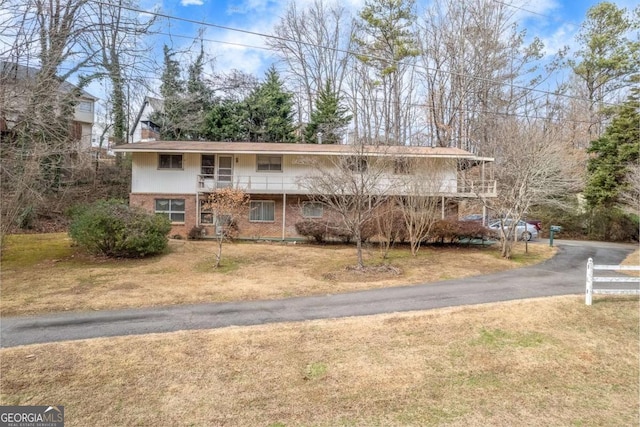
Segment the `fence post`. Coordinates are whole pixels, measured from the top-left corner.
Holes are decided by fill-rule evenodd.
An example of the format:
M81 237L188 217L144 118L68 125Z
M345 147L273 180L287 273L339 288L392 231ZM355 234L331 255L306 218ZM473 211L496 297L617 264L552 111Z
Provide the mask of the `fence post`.
M590 306L592 304L593 282L593 259L589 258L587 263L586 282L586 287L585 304Z

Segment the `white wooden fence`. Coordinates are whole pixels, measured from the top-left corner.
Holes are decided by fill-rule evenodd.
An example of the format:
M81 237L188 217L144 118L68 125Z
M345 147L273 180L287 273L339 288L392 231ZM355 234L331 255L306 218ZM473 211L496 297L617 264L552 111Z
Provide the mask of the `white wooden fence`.
M628 289L611 289L607 288L593 289L593 282L623 283L640 283L640 277L632 276L594 276L594 271L601 270L637 271L640 271L640 266L606 265L594 265L592 258L589 258L587 264L585 305L592 305L592 294L599 294L632 295L640 295L640 288Z

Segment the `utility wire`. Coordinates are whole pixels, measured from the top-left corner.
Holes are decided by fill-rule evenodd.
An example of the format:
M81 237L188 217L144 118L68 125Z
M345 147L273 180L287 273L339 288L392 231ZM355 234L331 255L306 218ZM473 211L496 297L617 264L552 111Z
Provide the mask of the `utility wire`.
M350 50L321 45L274 35L216 24L204 21L180 17L157 11L150 12L135 7L123 5L117 5L101 0L88 0L94 3L106 6L116 7L138 13L150 14L162 18L230 31L257 36L265 38L297 43L310 47L314 47L329 50L340 53L368 58L374 60L381 60L397 64L415 68L421 68L428 72L436 72L443 73L458 77L465 77L474 79L480 81L508 87L546 95L550 95L585 101L588 100L579 96L552 92L552 91L528 87L511 83L507 83L487 78L470 75L453 71L436 69L428 66L400 61L389 61L388 58L384 58L373 55L360 53ZM617 104L602 102L602 105L614 106Z

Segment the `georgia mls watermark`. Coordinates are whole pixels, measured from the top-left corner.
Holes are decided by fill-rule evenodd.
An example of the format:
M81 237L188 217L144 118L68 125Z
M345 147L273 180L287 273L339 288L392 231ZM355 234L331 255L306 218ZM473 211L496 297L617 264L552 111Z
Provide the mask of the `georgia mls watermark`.
M64 406L0 406L0 427L64 427Z

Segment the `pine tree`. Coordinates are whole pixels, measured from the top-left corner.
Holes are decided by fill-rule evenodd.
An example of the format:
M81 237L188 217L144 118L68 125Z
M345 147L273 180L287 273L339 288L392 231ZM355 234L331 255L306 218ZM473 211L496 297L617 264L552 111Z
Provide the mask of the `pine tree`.
M188 78L186 84L186 96L184 100L184 115L182 119L183 127L183 134L185 139L196 140L204 138L205 129L205 119L207 111L211 110L213 94L211 89L205 80L203 75L204 71L204 62L205 56L203 47L201 44L200 53L194 62L188 66Z
M341 99L334 89L331 81L327 80L324 87L319 93L316 101L315 110L311 113L310 121L305 130L305 138L307 142L314 143L318 141L318 133L321 133L321 140L323 144L335 144L340 142L345 128L350 121L352 117L348 112L346 108L340 105Z
M246 123L248 139L253 142L295 142L293 119L293 95L286 91L273 65L266 73L266 78L247 99L246 104L248 115Z
M228 100L223 100L210 107L205 120L204 133L204 138L214 141L232 141L234 142L247 140L246 123L246 103L242 101Z
M161 126L161 138L165 140L181 140L183 135L182 126L185 113L185 103L182 97L184 90L184 82L181 78L181 71L179 62L173 58L174 54L169 47L164 45L164 67L161 80L160 92L164 101L163 111L155 113L159 119Z
M640 130L638 125L640 121L640 99L637 92L616 110L617 111L610 124L601 137L593 141L588 151L596 156L589 159L588 168L589 177L584 193L586 199L592 208L602 207L610 208L618 204L620 196L628 184L627 179L630 166L636 164L640 157Z

